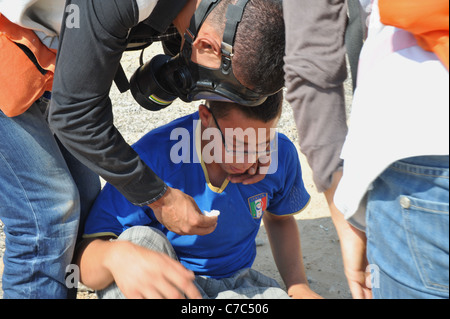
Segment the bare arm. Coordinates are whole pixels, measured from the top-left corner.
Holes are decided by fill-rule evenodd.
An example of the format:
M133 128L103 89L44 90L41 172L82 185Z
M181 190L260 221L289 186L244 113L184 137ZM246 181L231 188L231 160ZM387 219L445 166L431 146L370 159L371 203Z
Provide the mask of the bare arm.
M104 289L112 283L113 283L114 279L110 271L104 264L104 260L106 260L113 243L109 241L109 238L103 237L104 238L86 239L81 242L78 252L77 264L80 269L80 281L84 284L93 289L98 290Z
M105 288L115 281L118 287L127 298L181 298L185 296L189 298L197 298L201 297L193 282L195 277L193 273L184 268L179 262L162 253L156 252L134 244L128 241L110 241L106 238L83 241L78 260L81 280L86 286L98 290Z
M365 271L368 264L366 256L366 238L365 233L354 227L345 220L343 215L337 208L334 203L334 195L338 184L342 176L342 172L336 172L333 177L333 181L331 187L323 193L327 200L333 222L338 234L340 241L345 273L353 298L362 299L372 299L372 292L366 285L366 273Z
M276 265L291 297L304 299L321 298L309 288L303 262L301 249L300 236L297 224L293 216L277 216L266 212L263 217L265 227L268 235Z

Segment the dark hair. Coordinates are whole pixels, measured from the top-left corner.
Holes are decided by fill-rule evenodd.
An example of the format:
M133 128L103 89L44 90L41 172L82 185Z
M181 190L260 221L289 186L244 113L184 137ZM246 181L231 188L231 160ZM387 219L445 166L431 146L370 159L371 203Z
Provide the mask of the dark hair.
M234 46L233 71L237 79L245 86L260 94L271 94L276 92L284 86L284 72L283 70L285 50L285 29L283 15L282 0L250 0L247 5L240 23L237 30ZM222 0L220 4L215 8L211 14L211 22L216 26L218 31L222 34L225 26L225 15L229 4L237 2L233 0Z
M267 123L277 118L281 115L283 102L283 91L279 91L279 92L275 94L268 97L265 102L258 106L254 107L250 107L241 105L236 103L219 101L207 101L207 105L216 118L223 118L227 116L232 109L236 109L243 113L245 117L262 121L262 122Z

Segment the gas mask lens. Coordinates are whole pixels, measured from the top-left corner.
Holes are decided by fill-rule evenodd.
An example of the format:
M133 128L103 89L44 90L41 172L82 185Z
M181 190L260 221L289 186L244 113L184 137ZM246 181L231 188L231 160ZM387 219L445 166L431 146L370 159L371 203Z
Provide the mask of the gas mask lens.
M130 89L133 96L140 105L145 108L152 111L158 111L168 106L178 97L169 87L163 74L164 72L164 66L171 60L170 56L164 55L156 55L153 59L142 66L135 72L130 81Z

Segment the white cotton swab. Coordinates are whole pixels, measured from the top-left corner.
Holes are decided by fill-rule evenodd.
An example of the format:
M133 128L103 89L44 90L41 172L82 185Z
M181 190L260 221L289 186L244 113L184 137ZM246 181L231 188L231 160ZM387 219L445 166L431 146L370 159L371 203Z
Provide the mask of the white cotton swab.
M211 210L210 212L204 211L204 215L208 217L215 217L220 215L220 211L216 210Z

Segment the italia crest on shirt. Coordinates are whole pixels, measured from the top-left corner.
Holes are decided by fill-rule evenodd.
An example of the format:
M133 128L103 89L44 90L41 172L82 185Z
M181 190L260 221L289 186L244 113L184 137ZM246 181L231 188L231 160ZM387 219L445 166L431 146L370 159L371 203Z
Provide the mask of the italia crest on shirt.
M248 200L251 214L254 219L260 219L263 214L263 213L267 208L267 193L263 193L249 198Z

